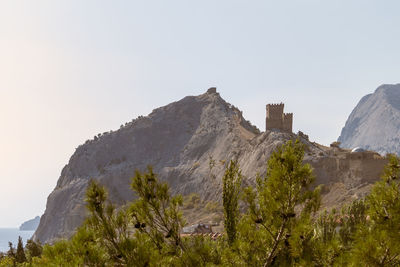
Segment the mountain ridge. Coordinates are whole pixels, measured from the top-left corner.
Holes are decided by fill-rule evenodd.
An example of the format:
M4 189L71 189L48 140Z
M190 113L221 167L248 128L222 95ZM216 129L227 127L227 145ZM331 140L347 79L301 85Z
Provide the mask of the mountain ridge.
M156 109L146 117L142 116L116 131L99 136L78 147L62 171L56 187L48 198L45 212L35 233L34 238L43 242L51 242L59 238L69 237L82 222L87 214L84 201L86 187L90 179L95 179L107 187L111 201L118 205L123 205L135 198L130 188L130 180L136 169L144 171L150 163L162 181L168 182L172 193L186 195L197 192L204 201L220 201L222 192L221 181L227 162L232 159L237 159L245 177L244 184L254 185L256 176L266 172L266 163L273 150L290 140L300 139L306 146L305 162L310 163L317 178L316 184L324 184L323 201L326 208L340 205L366 193L371 184L378 179L386 160L373 152L354 154L342 149L325 147L309 141L304 134L297 135L277 130L260 131L243 117L239 109L225 101L214 88L210 88L207 92L198 96L189 96L165 106ZM188 218L193 221L201 218Z

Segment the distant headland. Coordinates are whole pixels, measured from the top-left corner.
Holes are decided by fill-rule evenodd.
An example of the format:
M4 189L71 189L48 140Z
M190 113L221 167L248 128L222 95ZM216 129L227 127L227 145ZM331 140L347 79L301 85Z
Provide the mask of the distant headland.
M35 231L37 228L39 224L40 220L40 216L36 216L36 217L21 224L21 226L19 228L20 231Z

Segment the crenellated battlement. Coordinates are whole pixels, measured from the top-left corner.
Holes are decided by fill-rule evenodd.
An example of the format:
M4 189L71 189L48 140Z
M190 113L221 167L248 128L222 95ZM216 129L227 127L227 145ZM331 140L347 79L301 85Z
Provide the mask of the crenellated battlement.
M276 129L288 132L292 132L293 114L294 113L284 113L284 103L281 103L277 104L267 104L266 107L266 130L269 130Z
M282 103L277 103L267 104L267 106L284 106L284 103L280 102Z

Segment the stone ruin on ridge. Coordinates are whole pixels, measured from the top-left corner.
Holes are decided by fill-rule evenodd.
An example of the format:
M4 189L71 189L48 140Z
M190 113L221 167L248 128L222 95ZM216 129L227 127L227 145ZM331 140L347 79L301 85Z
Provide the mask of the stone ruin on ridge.
M284 105L285 104L282 103L278 104L270 104L266 105L266 130L270 130L277 129L283 131L292 133L293 113L284 113Z

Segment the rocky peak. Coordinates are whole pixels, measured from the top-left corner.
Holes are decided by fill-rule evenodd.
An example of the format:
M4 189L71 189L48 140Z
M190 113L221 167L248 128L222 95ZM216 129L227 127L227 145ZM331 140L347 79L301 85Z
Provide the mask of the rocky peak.
M359 147L376 151L382 154L391 153L400 153L400 145L399 141L400 127L400 84L384 84L377 88L373 94L369 94L363 97L351 113L338 139L341 143L342 147L350 148Z
M160 176L171 184L173 192L187 194L198 190L206 198L217 198L216 192L212 192L205 188L204 176L210 154L221 159L227 159L232 156L232 151L259 133L258 129L249 122L244 119L240 110L223 100L214 87L210 88L207 92L198 96L188 96L178 101L153 110L148 116L141 116L124 125L120 129L99 135L79 146L62 171L55 190L49 196L45 213L42 217L40 225L36 233L37 238L44 241L60 236L66 235L82 222L85 215L84 200L85 189L88 182L92 178L100 181L108 187L111 200L119 204L132 200L133 196L129 186L131 177L136 169L143 170L150 164Z
M129 186L135 170L144 170L150 163L161 180L169 183L172 193L187 195L196 192L203 201L220 201L222 192L222 178L225 168L231 159L237 159L245 179L245 184L254 184L257 175L266 173L266 161L275 149L289 140L300 138L306 146L306 155L305 160L313 165L317 178L317 183L330 184L340 184L334 192L339 193L341 199L331 201L329 190L327 190L325 199L335 204L346 201L355 193L364 188L366 184L378 178L383 161L377 160L372 163L362 160L356 164L350 164L346 152L341 152L340 159L337 151L309 142L306 138L277 130L269 130L262 133L254 126L243 118L242 113L238 108L228 103L217 93L215 88L210 88L207 92L198 96L188 96L178 101L154 110L147 116L142 116L124 125L118 130L99 135L78 147L62 171L56 187L48 198L45 212L35 233L34 238L43 242L48 242L61 237L69 237L82 222L87 214L84 201L87 184L90 179L95 179L107 187L110 200L117 205L122 205L135 198ZM366 164L374 168L366 174L362 168ZM188 218L189 222L194 218ZM195 211L193 216L197 216Z

